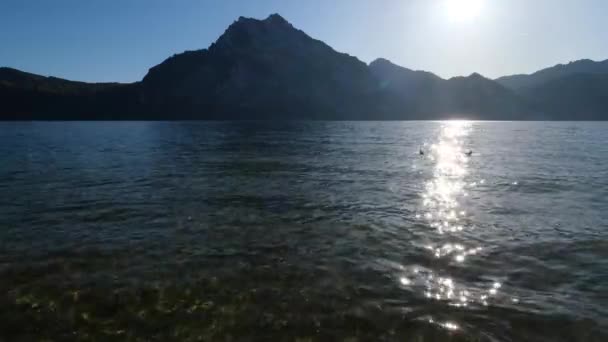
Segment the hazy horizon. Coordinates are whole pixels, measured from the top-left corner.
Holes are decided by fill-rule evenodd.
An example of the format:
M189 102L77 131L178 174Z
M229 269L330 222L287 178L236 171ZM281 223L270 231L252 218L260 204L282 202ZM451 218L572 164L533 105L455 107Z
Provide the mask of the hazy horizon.
M476 72L490 78L514 74L530 73L557 64L582 59L603 60L608 58L608 46L604 43L608 26L601 15L608 12L608 3L597 0L571 1L557 1L483 0L385 1L381 3L361 0L326 3L318 0L306 4L274 0L257 1L253 3L237 1L185 1L178 4L138 0L108 3L63 0L37 4L9 1L0 5L0 39L5 43L0 53L0 65L34 73L81 81L98 82L131 82L141 80L148 70L173 54L206 48L221 35L228 26L240 16L262 19L273 13L278 13L300 29L340 51L354 56L367 63L377 58L385 58L407 68L430 71L444 78L469 75Z

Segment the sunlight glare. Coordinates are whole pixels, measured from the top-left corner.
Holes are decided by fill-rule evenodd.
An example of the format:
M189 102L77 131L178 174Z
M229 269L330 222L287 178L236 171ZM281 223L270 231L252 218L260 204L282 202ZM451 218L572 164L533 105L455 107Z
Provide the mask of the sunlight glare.
M473 19L477 17L481 14L483 7L483 0L445 0L445 9L448 16L451 21L455 21L459 22L468 21Z

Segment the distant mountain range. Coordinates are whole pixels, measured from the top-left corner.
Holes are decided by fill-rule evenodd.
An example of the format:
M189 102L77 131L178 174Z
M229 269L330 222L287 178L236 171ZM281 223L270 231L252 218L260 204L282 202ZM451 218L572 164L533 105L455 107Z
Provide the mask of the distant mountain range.
M412 70L398 66L385 59L378 59L368 65L349 55L337 52L324 43L295 28L281 16L274 14L263 20L240 18L229 27L220 38L207 49L186 52L172 56L149 71L142 81L130 84L77 82L36 75L9 68L0 68L0 120L99 120L256 119L373 120L390 120L463 118L497 120L608 120L608 61L598 62L583 60L542 70L530 75L514 75L492 80L475 73L467 77L443 79L430 72Z

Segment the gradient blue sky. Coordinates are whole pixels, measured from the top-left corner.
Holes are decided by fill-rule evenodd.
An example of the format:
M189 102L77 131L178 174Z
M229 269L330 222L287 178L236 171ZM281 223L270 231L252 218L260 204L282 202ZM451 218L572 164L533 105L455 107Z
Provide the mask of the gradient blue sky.
M323 40L337 50L351 54L366 62L381 56L409 68L433 71L444 78L478 72L491 78L514 73L526 73L559 63L585 58L597 60L608 59L608 0L484 0L478 16L464 20L450 20L443 0L173 0L0 0L0 66L8 66L35 73L85 81L116 81L127 82L140 80L150 67L159 63L172 54L206 47L220 36L229 24L240 16L264 18L273 13L279 13L296 26L315 38Z

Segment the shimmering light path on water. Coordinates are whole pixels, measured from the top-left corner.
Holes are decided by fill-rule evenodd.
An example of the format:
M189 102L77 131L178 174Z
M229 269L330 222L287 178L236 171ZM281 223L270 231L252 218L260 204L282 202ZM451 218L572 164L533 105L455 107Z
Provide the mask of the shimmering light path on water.
M608 247L608 125L603 123L413 122L224 122L126 122L68 123L0 123L0 340L227 340L308 340L602 341L607 339Z
M422 292L426 298L459 308L465 308L477 304L488 306L488 302L497 297L502 282L488 280L485 288L466 283L462 284L455 282L446 266L450 264L465 264L469 258L476 256L484 250L479 241L472 241L463 236L465 232L474 229L467 217L467 209L462 200L468 196L468 191L476 186L478 182L467 183L468 163L473 154L472 146L466 146L466 138L471 132L473 123L464 121L452 121L441 124L439 133L434 142L426 143L420 153L422 160L413 164L414 168L430 169L431 178L426 183L426 188L422 195L422 212L415 215L416 220L424 220L430 231L427 236L429 242L425 247L433 258L437 259L434 268L426 268L419 265L404 267L404 271L399 280L402 285ZM428 321L449 330L458 330L460 327L458 323L450 321L438 322L432 317L428 317ZM468 206L476 206L475 201L470 201ZM478 184L484 184L485 180L481 179ZM518 300L513 297L513 303Z

